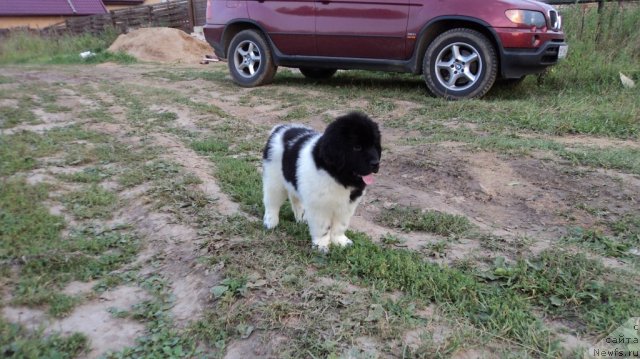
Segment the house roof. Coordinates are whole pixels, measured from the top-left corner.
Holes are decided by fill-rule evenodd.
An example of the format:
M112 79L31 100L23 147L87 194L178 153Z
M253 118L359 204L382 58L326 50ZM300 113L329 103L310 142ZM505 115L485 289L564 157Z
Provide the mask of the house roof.
M45 15L49 16L56 15L82 15L105 14L107 10L101 0L0 0L0 16L41 16Z

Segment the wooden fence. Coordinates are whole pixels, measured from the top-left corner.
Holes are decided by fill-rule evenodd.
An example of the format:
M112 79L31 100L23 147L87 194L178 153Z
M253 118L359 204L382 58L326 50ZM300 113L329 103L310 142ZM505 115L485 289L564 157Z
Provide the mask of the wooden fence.
M193 32L193 27L203 25L205 21L206 0L177 0L153 5L146 5L113 10L106 14L69 18L62 23L54 25L43 30L46 33L53 33L68 32L76 34L87 33L97 34L112 28L122 33L132 29L143 27L169 27L183 30L188 33Z

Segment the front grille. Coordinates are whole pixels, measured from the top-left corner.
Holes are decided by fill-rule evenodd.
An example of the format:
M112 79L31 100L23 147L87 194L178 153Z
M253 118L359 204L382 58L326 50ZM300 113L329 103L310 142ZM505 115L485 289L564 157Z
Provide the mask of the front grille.
M561 18L557 11L553 10L550 10L548 16L549 14L549 19L550 23L549 26L551 30L560 30L561 26Z

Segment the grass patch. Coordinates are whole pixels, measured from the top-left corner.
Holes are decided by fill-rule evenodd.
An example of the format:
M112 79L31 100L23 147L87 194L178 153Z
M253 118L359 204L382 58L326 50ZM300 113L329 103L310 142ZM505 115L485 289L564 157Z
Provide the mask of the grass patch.
M202 351L197 349L194 339L186 333L175 329L171 318L170 311L173 305L169 287L164 279L154 274L141 280L139 284L148 291L154 295L154 299L144 301L135 305L130 312L119 312L114 314L121 318L129 318L147 323L147 334L136 339L136 345L117 352L106 353L105 357L111 359L148 357L153 358L191 358L203 355Z
M570 235L563 238L563 240L570 243L574 243L591 250L604 256L620 258L633 256L629 251L629 250L640 244L640 237L635 241L628 240L623 236L617 238L608 236L597 230L587 230L580 228L576 228Z
M138 239L122 228L88 228L74 229L68 237L61 237L61 231L65 224L61 217L52 215L41 203L49 197L46 185L29 186L22 180L5 180L0 190L0 266L17 266L18 274L15 280L9 279L15 288L13 302L23 305L50 305L49 310L52 315L63 315L69 312L76 303L76 299L57 293L70 280L86 281L98 278L106 274L131 260L138 251Z
M423 231L445 236L462 234L473 227L466 217L444 213L439 211L424 211L418 208L397 206L392 208L383 208L381 214L377 217L377 221L383 225L392 228L397 228L403 231Z
M615 234L635 243L640 243L640 215L627 214L610 225Z
M0 64L94 64L108 61L128 64L136 62L135 58L123 53L111 53L106 50L119 34L114 31L108 31L100 35L85 34L79 35L62 35L47 37L27 32L13 32L3 40L0 46ZM85 51L92 51L96 55L83 59L78 55Z
M614 148L591 148L583 147L578 149L573 149L562 151L560 155L579 165L619 170L630 173L636 174L640 174L640 149L620 147Z
M201 180L193 174L188 173L172 178L165 178L156 182L156 186L151 191L159 201L162 206L168 205L176 209L181 209L185 210L189 209L194 210L202 209L212 201L202 192L194 188L194 185L201 183ZM176 211L176 215L182 219L182 214Z
M115 208L118 203L118 199L117 195L96 184L92 185L82 190L72 192L64 196L64 201L67 207L74 215L77 219L106 218L110 218Z
M522 293L535 303L543 307L547 312L566 318L577 318L588 332L607 333L629 318L636 316L640 309L640 299L637 295L638 287L625 277L634 275L630 273L615 273L605 268L600 261L587 258L584 254L558 250L548 250L533 258L519 260L513 265L502 263L495 265L494 273L498 276L503 286ZM599 246L603 242L597 242Z
M29 186L22 180L3 180L0 189L0 260L7 261L19 259L22 255L33 254L39 255L55 249L60 241L60 231L65 225L63 218L49 214L49 209L39 204L48 198L48 191L46 185Z
M219 156L212 156L217 168L216 177L220 182L221 189L230 195L233 200L242 204L245 211L254 215L262 216L262 194L260 189L262 181L257 169L257 165L254 159L247 159Z
M17 324L8 323L0 318L0 356L7 358L65 358L76 357L89 349L88 340L85 336L75 333L69 336L61 336L56 334L48 336L44 336L41 332L34 332L23 327Z
M214 154L219 153L226 154L229 150L229 143L220 139L212 137L202 140L192 142L191 146L195 151L206 154Z
M50 314L56 316L64 315L70 312L78 299L58 293L63 286L73 280L88 281L100 278L132 260L138 251L139 245L137 237L121 229L104 229L87 227L75 230L68 238L58 238L54 244L55 248L47 252L41 251L37 243L30 243L30 247L22 251L20 275L15 284L14 303L21 305L37 306L48 304Z
M10 128L23 123L33 123L37 119L35 115L28 107L24 107L19 105L18 107L6 106L0 106L0 119L2 119L0 123L0 128Z
M495 334L513 339L534 351L550 352L553 348L549 334L534 314L528 301L511 290L481 284L472 276L455 269L442 267L425 261L418 253L404 250L382 248L370 242L364 234L352 233L351 237L354 241L354 246L346 248L333 248L328 258L328 266L326 271L355 278L368 285L383 290L400 290L418 299L441 304L454 315L469 319L472 323Z
M20 171L34 169L37 165L37 158L46 156L55 152L59 147L55 142L50 139L32 132L21 132L16 134L7 136L0 136L0 175L10 175Z
M69 127L53 129L43 134L24 131L12 135L4 136L0 136L0 175L4 176L13 174L17 172L30 170L38 167L38 158L51 155L63 149L65 143L76 141L85 141L98 142L105 141L106 137L103 135L83 130L75 125Z
M60 174L56 176L63 180L72 182L83 183L99 183L113 175L113 171L102 166L92 167L84 168L82 171L70 174Z
M176 176L182 168L176 164L165 161L159 160L140 166L135 166L122 173L118 178L118 182L122 185L128 187L139 185L148 181L152 181Z
M10 84L15 82L13 78L1 75L0 76L0 85L3 84Z

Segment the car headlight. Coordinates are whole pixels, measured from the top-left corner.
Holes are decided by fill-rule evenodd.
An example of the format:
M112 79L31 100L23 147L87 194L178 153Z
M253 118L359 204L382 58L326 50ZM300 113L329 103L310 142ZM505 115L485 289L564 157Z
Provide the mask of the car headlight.
M540 12L536 11L515 9L505 11L505 14L510 21L517 24L528 26L535 26L540 28L546 26L546 20L544 14Z

